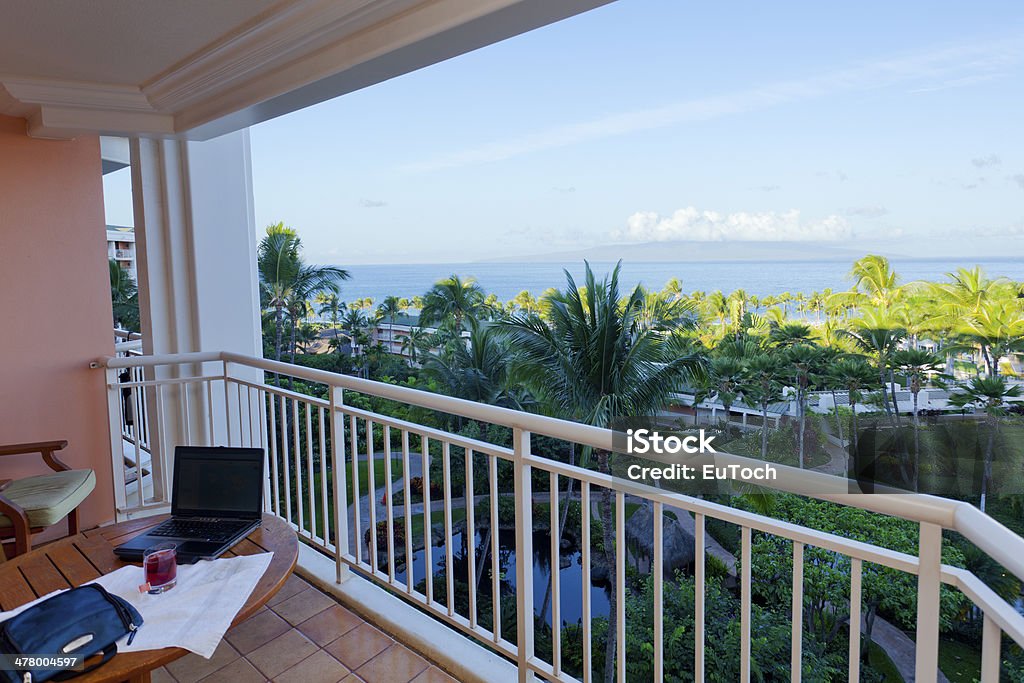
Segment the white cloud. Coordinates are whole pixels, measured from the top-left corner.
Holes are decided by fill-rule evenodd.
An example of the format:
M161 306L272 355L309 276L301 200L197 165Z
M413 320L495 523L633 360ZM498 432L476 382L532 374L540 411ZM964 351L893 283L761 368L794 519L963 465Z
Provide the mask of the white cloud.
M738 212L726 214L714 211L701 211L691 206L676 211L667 217L654 212L638 212L628 217L625 228L614 231L612 237L618 241L633 242L651 242L683 240L702 241L831 241L852 238L852 231L844 219L837 215L830 215L818 221L803 221L799 210L793 209L783 212Z
M975 167L980 168L995 166L1001 164L1001 158L995 154L991 154L983 157L977 157L972 159L971 162Z
M360 200L359 205L363 208L381 208L387 206L387 202L383 200L379 200L367 199L365 198Z
M846 216L857 216L867 218L878 218L887 214L889 210L885 207L880 205L866 205L862 206L856 206L847 208L844 212Z
M901 85L913 85L922 88L949 87L951 80L963 81L959 85L995 77L1021 58L1019 35L1009 39L963 44L863 63L800 79L770 83L724 94L693 99L665 105L610 114L596 119L568 123L551 127L510 139L483 144L432 159L403 166L401 170L408 172L427 172L499 161L527 154L620 135L685 123L702 121L850 92L860 92ZM840 174L840 180L846 180L845 174Z

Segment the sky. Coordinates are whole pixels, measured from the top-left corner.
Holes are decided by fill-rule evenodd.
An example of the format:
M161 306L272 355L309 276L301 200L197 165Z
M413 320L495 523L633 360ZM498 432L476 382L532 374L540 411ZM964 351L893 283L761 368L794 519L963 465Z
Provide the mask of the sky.
M464 262L584 249L600 245L671 241L819 241L921 256L955 255L1024 256L1024 4L1017 2L753 2L701 3L666 0L620 0L610 5L251 128L257 229L279 220L299 230L309 262L338 264ZM126 183L120 172L105 179L111 194Z

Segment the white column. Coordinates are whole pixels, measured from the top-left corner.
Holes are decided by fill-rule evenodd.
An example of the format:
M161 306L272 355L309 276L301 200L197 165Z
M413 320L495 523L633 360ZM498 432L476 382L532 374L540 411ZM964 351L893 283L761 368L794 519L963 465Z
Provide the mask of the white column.
M256 266L256 243L249 136L245 129L206 142L142 139L131 140L133 188L138 259L140 304L146 353L180 353L194 351L228 350L260 356L261 336Z
M259 357L262 347L256 262L256 243L249 136L247 129L204 142L134 138L130 142L138 269L138 282L144 353L163 354L227 350ZM226 393L218 384L213 390L206 385L190 384L187 393L168 386L162 423L152 418L149 424L161 424L163 433L153 448L168 455L177 444L227 444ZM220 373L225 367L208 363L206 368L193 367L155 372L154 378ZM245 369L231 368L235 377L246 374ZM248 379L261 379L258 372Z

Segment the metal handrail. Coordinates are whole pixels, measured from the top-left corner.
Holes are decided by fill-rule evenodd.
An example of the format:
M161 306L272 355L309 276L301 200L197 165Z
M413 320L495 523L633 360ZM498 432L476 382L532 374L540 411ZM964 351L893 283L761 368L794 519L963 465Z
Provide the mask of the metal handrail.
M231 352L196 352L192 353L100 359L97 363L107 368L148 367L171 364L213 362L234 363L313 382L373 395L429 409L528 431L605 450L613 450L614 435L611 430L565 420L335 373ZM849 493L849 481L837 477L784 465L774 465L779 472L779 479L763 486L919 522L932 523L958 532L1024 581L1024 540L1005 526L968 503L926 494L912 493ZM715 457L721 462L746 466L761 464L758 460L726 453L718 453Z
M939 497L876 487L876 493L851 493L848 479L772 463L779 479L758 485L918 522L920 534L917 555L912 555L553 460L534 453L530 444L533 433L613 452L619 443L612 430L225 351L171 355L104 358L91 365L106 368L112 439L122 390L126 388L135 396L151 391L158 427L179 412L186 440L195 426L207 443L257 443L269 449L266 498L308 543L335 557L340 582L343 565L353 566L454 627L517 660L521 678L532 671L552 680L575 680L560 670L560 631L552 631L554 657L550 664L534 656L532 620L517 618L518 647L502 637L498 612L494 612L493 633L481 628L471 592L469 620L455 610L452 595L452 512L451 447L463 449L467 472L472 472L472 454L485 455L493 528L498 526L497 463L511 464L514 475L517 557L532 557L533 477L548 473L551 525L558 524L558 478L579 482L581 508L590 509L590 487L615 494L616 591L624 591L625 497L644 498L654 506L655 672L663 671L664 650L660 527L665 509L676 508L693 513L696 526L695 545L703 545L705 517L737 524L742 531L740 652L742 681L750 681L751 643L751 541L754 530L791 540L794 548L792 667L798 671L802 655L800 634L804 547L818 547L850 558L850 620L860 621L863 562L875 563L917 576L916 670L920 680L934 678L938 669L940 584L955 586L983 611L982 681L998 681L1001 633L1024 647L1024 617L969 571L942 564L942 528L955 530L1016 575L1024 579L1024 540L971 505ZM427 440L442 444L443 495L447 607L434 599L431 543L425 544L425 591L414 590L411 569L404 580L396 580L392 496L385 495L386 517L371 502L365 524L354 498L349 520L345 515L346 448L351 449L352 491L357 491L360 440L367 458L374 458L374 428L401 436L400 452L392 452L393 437L384 438L382 457L388 482L392 457L401 456L405 491L409 492L410 434L419 436L423 473L428 469ZM514 437L511 449L347 404L345 390L510 428ZM695 566L695 677L702 679L704 663L704 562L700 553ZM245 370L275 373L328 387L327 400L267 384ZM527 615L533 604L532 576L525 563L516 563L517 612ZM758 467L763 461L718 452L692 462ZM314 487L314 455L338 465L329 496L324 476ZM850 630L850 680L858 680L860 630ZM405 557L412 556L410 497L405 496ZM609 622L624 643L626 630L623 601ZM332 434L344 434L347 422L350 444L343 438L325 448L325 424ZM429 487L422 488L424 524L432 513ZM497 536L491 536L492 577L497 577ZM161 447L160 477L169 470L166 441ZM590 572L589 543L582 546L583 571ZM591 633L584 628L584 659L589 662ZM551 566L558 566L558 545L552 536ZM376 491L372 466L365 473L369 490ZM582 516L581 534L589 539L589 515ZM139 490L138 505L124 509L141 512L147 503ZM386 521L386 547L374 530ZM468 528L474 530L473 505L467 505ZM329 497L337 501L334 520L329 520ZM584 591L584 622L589 623L590 608ZM620 678L625 676L624 658L616 662ZM560 595L556 572L549 590ZM377 553L385 546L387 573ZM497 602L498 580L492 578L492 594ZM115 494L123 483L115 470ZM552 604L552 620L557 621L557 601ZM119 381L126 368L133 380ZM167 371L142 371L168 365ZM670 457L648 459L672 462Z

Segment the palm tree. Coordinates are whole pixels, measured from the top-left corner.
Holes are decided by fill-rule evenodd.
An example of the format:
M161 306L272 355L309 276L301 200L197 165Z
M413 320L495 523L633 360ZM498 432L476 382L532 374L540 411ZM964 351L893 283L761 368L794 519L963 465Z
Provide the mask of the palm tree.
M739 397L744 371L744 364L736 358L726 356L722 356L713 359L710 364L709 371L709 382L714 398L723 404L725 415L725 425L728 432L732 405Z
M310 309L310 303L306 296L306 292L299 289L293 289L291 295L286 300L285 308L287 312L290 326L290 362L294 364L298 345L297 336L298 331Z
M769 337L768 341L774 346L785 349L798 344L806 344L811 341L812 331L809 326L801 323L786 323L773 327L769 333Z
M450 395L473 401L518 409L522 407L523 397L508 380L512 356L502 336L494 326L484 324L469 318L469 344L456 344L445 348L438 354L430 354L424 364L424 372L438 380Z
M1016 298L990 301L982 305L976 312L967 315L958 331L966 341L979 347L989 375L999 376L1001 359L1009 355L1024 351L1024 309Z
M853 291L862 295L863 300L880 309L887 310L903 295L903 288L898 285L899 277L891 268L889 261L886 257L877 255L867 255L854 263L848 276L854 280Z
M860 357L837 357L830 365L827 370L829 380L847 391L849 403L852 412L851 433L851 446L854 453L857 449L858 431L857 405L863 398L863 391L878 386L878 378L874 369Z
M280 361L283 343L283 327L285 310L290 307L297 309L299 301L303 302L319 293L338 293L338 280L344 280L350 277L347 271L331 266L313 266L305 264L301 257L301 242L295 230L280 223L267 226L266 234L261 240L258 248L257 265L263 306L272 310L275 327L275 360ZM297 321L293 315L291 319L293 334Z
M335 348L340 353L341 346L338 339L339 335L338 327L340 318L346 307L345 303L339 300L338 294L330 293L320 297L319 301L320 305L317 311L320 316L328 315L334 331Z
M782 357L786 365L785 370L793 380L796 390L798 409L798 459L799 467L803 468L805 464L805 447L806 415L808 392L817 380L824 358L822 348L809 344L797 344L787 348L783 353Z
M725 322L728 316L729 310L728 302L721 290L716 290L706 297L704 304L709 315L717 319L719 327L724 331L725 326Z
M523 290L516 295L509 303L510 312L517 309L527 314L534 313L538 311L538 303L536 298L527 290Z
M410 362L416 365L419 352L428 346L431 335L421 327L411 327L407 335L402 340L402 353L409 353Z
M919 400L919 394L929 377L940 370L943 364L942 358L924 349L912 349L898 350L893 356L893 365L905 375L909 382L909 386L913 399L913 409L912 413L915 425L917 424Z
M392 347L394 339L394 323L395 319L401 312L401 301L399 297L393 296L387 296L377 309L378 315L389 320L389 332L388 349L389 353L393 351Z
M646 328L664 331L684 329L690 329L696 325L696 319L695 308L691 303L678 298L669 297L663 292L649 292L641 287L644 297L644 304L639 319L640 325Z
M992 462L995 440L999 426L999 417L1005 414L1007 399L1021 396L1021 386L1009 386L1003 377L994 376L990 377L974 377L968 384L952 394L949 399L951 404L962 407L970 404L979 405L985 410L986 416L985 421L988 431L988 435L984 457L983 473L979 507L983 513L986 508L986 499L989 482L991 478Z
M851 328L843 333L852 339L862 352L874 359L882 390L883 406L891 424L895 426L899 420L892 364L892 358L906 337L906 332L895 325L886 312L880 309L867 309L862 312L862 317L855 320ZM887 392L887 384L892 391L891 406Z
M667 298L678 299L682 298L682 286L680 281L677 277L673 277L668 280L661 293L665 295Z
M308 353L311 346L318 340L319 336L317 330L314 326L307 324L303 324L299 330L297 338L297 343L302 349L303 353Z
M545 322L535 315L518 315L497 324L519 352L513 375L549 409L562 417L601 427L609 427L614 417L651 415L667 403L671 394L700 369L700 361L695 356L675 354L674 335L644 326L641 322L645 301L644 292L638 287L620 301L619 286L620 262L608 277L598 281L589 264L585 263L584 287L578 287L571 274L566 270L567 289L549 294L546 304L549 321ZM615 560L611 492L603 488L598 508L603 522L605 560L610 573L610 604L615 605ZM605 659L605 678L611 680L614 666L616 641L615 629L609 629ZM596 453L598 470L611 475L608 451Z
M121 267L115 259L109 259L109 274L113 312L113 323L115 327L135 332L141 332L137 285L126 270Z
M747 404L760 408L762 420L761 441L761 456L763 460L767 459L768 451L768 409L771 404L781 400L783 387L780 377L782 373L781 365L777 356L770 354L761 354L751 359L746 363L742 380L742 394Z
M929 375L939 371L943 364L942 359L930 352L920 349L913 348L897 351L893 356L893 365L907 376L913 400L912 420L914 436L914 486L917 491L920 471L920 445L919 422L919 394Z
M482 288L471 278L463 280L455 274L439 281L426 293L420 316L421 324L434 324L451 332L457 337L463 332L463 319L476 317L484 307L485 296Z

